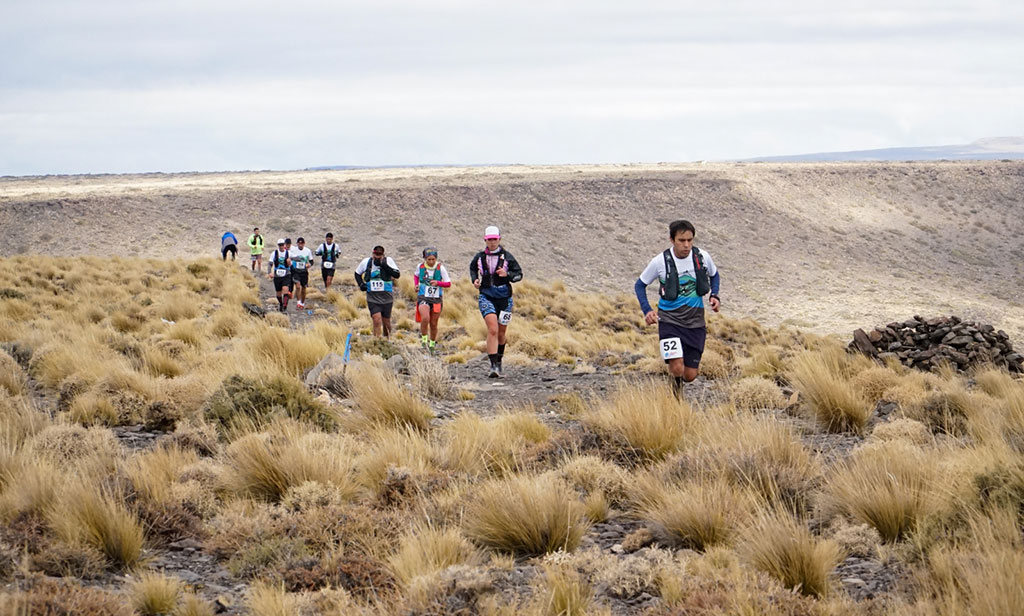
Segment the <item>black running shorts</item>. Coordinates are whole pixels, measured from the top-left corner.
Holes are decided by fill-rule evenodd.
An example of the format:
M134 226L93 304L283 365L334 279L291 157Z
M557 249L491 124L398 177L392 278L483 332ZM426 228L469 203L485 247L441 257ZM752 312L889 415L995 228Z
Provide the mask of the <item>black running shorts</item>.
M706 328L685 328L662 320L658 323L660 348L665 364L671 360L668 356L674 355L683 359L684 366L695 369L699 367L706 340Z

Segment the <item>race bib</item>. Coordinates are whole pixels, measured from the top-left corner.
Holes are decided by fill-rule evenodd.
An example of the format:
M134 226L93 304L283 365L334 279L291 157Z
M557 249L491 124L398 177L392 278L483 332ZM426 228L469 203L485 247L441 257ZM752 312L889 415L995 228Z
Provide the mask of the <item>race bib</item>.
M281 277L286 276L288 272L286 268L280 267L276 269L276 275L277 277Z
M368 290L374 292L378 292L385 291L385 282L381 280L371 280L368 284Z
M424 297L429 298L440 298L441 289L440 287L425 286Z
M660 345L662 357L666 360L682 358L683 354L682 343L678 337L674 337L660 340Z
M505 311L500 311L498 317L498 321L500 325L508 325L512 317L512 313Z
M334 267L334 262L328 261L324 261L322 265L324 269L333 269Z

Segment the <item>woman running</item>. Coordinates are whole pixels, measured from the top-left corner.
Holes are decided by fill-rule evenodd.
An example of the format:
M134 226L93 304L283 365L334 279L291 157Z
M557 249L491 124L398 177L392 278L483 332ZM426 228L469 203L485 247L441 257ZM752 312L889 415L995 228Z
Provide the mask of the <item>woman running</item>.
M443 289L451 287L450 278L445 266L439 263L437 248L430 247L423 250L424 261L418 266L414 279L414 284L417 288L417 302L416 321L420 323L421 335L421 346L434 355L438 333L438 324L443 305Z
M520 281L523 276L521 268L515 258L500 245L501 237L497 226L488 226L484 236L486 247L473 258L470 264L470 275L475 287L479 289L478 306L488 328L487 341L487 351L490 361L489 378L497 378L501 376L503 354L505 346L507 326L512 317L513 303L511 283Z

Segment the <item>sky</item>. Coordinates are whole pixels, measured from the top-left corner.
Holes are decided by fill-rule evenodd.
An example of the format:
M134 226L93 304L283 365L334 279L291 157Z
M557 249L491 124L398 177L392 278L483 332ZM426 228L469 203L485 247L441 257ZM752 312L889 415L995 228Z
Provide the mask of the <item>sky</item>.
M442 0L313 1L213 0L2 0L0 16L0 175L296 169L334 165L354 166L675 162L888 147L968 143L978 138L1024 134L1024 3L1017 1L763 1L558 0L509 2Z

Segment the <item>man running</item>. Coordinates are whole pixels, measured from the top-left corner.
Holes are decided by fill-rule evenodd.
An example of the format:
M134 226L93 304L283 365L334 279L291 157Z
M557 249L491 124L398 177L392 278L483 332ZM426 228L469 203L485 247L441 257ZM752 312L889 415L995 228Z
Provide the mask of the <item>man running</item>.
M417 289L417 302L416 321L420 322L421 336L421 346L432 354L435 354L439 319L443 305L443 289L451 287L451 283L449 275L445 267L438 262L438 249L430 247L423 250L424 261L417 267L417 272L414 276L414 285Z
M236 257L238 241L236 237L231 231L227 231L222 236L222 246L221 250L222 254L222 260L226 261L226 257L229 251L232 256L232 260L235 261Z
M277 249L272 253L268 270L268 278L273 280L277 299L279 303L279 310L284 313L287 309L291 279L291 262L284 239L279 239L277 243Z
M308 271L313 262L313 253L305 246L304 237L299 237L296 241L296 248L291 253L291 261L293 283L297 309L301 310L305 308L306 291L308 286Z
M321 257L321 269L322 277L325 287L325 293L329 292L333 279L339 254L338 246L333 242L333 233L327 233L324 242L315 250L315 255Z
M710 293L708 305L717 313L721 304L719 298L720 277L711 256L705 251L694 247L695 227L690 221L676 220L669 225L669 235L672 246L652 259L635 283L635 292L648 325L658 323L661 354L674 380L673 387L678 397L682 395L684 384L696 378L706 339L706 326L703 296ZM655 280L660 280L660 296L657 313L652 309L647 299L646 287Z
M399 278L400 274L397 264L389 257L385 256L385 249L380 245L373 247L372 256L364 259L360 262L355 271L355 280L361 290L367 292L367 303L373 322L373 331L375 337L389 337L391 329L391 316L394 298L393 293L393 281Z
M470 275L474 285L480 291L478 306L488 328L487 339L487 351L490 361L489 378L497 378L501 376L507 328L512 316L513 307L512 288L511 283L520 281L523 276L521 268L515 258L500 245L501 238L499 230L496 226L488 226L485 231L484 236L486 247L473 258L470 264Z
M264 248L264 241L259 232L259 227L253 229L253 233L248 239L247 243L250 249L251 257L251 271L258 272L262 271L262 256Z

